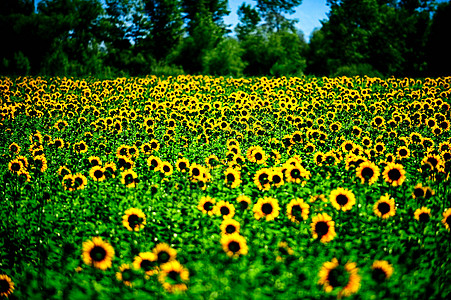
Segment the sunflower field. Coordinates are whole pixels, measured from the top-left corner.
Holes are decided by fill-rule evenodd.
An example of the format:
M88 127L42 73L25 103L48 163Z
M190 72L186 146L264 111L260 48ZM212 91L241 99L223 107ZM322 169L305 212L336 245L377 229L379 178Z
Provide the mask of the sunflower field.
M204 299L330 299L341 298L382 299L445 298L450 295L451 261L451 190L450 77L417 79L356 77L232 78L182 75L177 77L117 78L109 81L90 78L32 77L0 78L0 200L1 210L0 297L14 299L153 299L157 298Z

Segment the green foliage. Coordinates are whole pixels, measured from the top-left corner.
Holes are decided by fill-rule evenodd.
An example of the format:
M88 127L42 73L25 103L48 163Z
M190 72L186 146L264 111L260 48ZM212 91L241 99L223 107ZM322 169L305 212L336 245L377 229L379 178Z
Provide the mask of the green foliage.
M3 46L0 50L0 74L30 74L71 76L90 75L106 76L113 75L146 75L155 70L183 70L187 73L198 74L209 72L226 75L271 76L310 74L319 75L356 74L378 75L386 77L391 75L412 77L449 74L449 57L446 46L442 42L446 37L450 2L438 4L433 0L412 1L346 0L327 0L330 10L327 20L322 20L322 26L313 33L307 46L302 35L294 32L297 20L288 18L302 2L301 0L257 0L254 5L243 3L238 10L239 24L234 28L239 46L229 40L234 37L223 19L229 13L226 0L104 0L41 0L34 8L35 0L5 0L0 2L0 34Z
M207 51L203 58L203 66L204 68L203 73L205 74L222 75L231 75L237 77L242 76L245 65L241 58L243 52L238 41L232 38L226 38L218 44L214 49Z
M382 74L377 71L369 64L353 64L351 65L339 66L336 71L332 76L336 77L343 76L351 77L358 76L362 76L377 77L381 78Z
M171 76L123 77L119 78L37 77L0 77L0 96L5 99L0 114L0 271L1 289L6 286L5 274L15 283L10 299L243 299L335 299L353 275L354 287L351 298L366 299L447 299L450 295L450 262L451 191L450 187L451 157L449 77L417 79L392 77L386 80L364 76L330 78L326 77L237 78L180 75L181 70L156 63L152 67L153 72L172 73ZM188 270L187 291L171 293L161 276L168 272L165 282L172 284L183 280L163 268L164 255L149 255L147 263L124 271L124 265L129 266L144 252L152 252L162 242L176 251L175 260ZM227 201L234 209L233 219L240 225L239 233L249 250L231 258L224 249L226 235L220 228L226 218L219 207L219 201ZM336 233L328 243L313 235L318 213L331 216ZM100 256L105 243L91 252L89 242L98 236L114 250L110 264L103 270L87 260ZM274 198L280 208L274 219L257 218L259 198ZM375 203L387 194L395 201L390 216L382 219L375 211ZM398 185L389 183L390 155L405 173ZM372 162L380 171L371 185L359 170L364 162ZM117 168L100 181L92 170L96 158L101 169L114 162ZM288 209L293 199L303 199L309 210L290 214ZM164 168L148 165L151 154L173 168L172 174L163 174ZM216 213L208 214L200 203L204 196L214 197ZM136 173L135 185L127 187L122 179L128 168ZM232 168L240 178L239 184L232 188L225 173ZM388 273L372 270L375 261L383 261L394 270ZM67 180L77 174L84 176L87 183L69 186ZM305 170L305 178L293 182L292 166ZM184 171L177 169L177 161L184 157L192 168ZM348 210L339 209L344 197L355 198ZM430 218L417 217L417 211L424 208L430 209ZM333 286L329 290L321 280L329 272ZM135 232L127 228L145 219L146 223ZM250 202L247 209L237 201L245 194ZM348 191L340 198L332 196L340 186ZM143 214L131 219L130 208L140 209ZM409 157L400 157L401 146L410 150ZM431 121L448 128L437 133ZM256 173L264 170L269 177L256 180ZM197 165L205 176L196 176L192 171ZM35 161L46 157L45 170ZM271 177L280 171L283 184ZM333 273L330 269L335 258L339 265ZM236 47L238 41L230 41L223 47ZM121 131L110 123L111 119L121 125ZM384 151L378 152L376 143L384 144ZM236 161L235 151L243 156L242 162ZM146 151L145 143L158 145ZM78 146L82 141L87 145L83 152ZM305 147L307 142L314 146L314 152ZM320 162L317 153L329 157ZM144 274L148 267L158 273ZM352 144L352 150L344 146L345 141ZM215 164L209 160L213 154L217 157ZM265 161L256 161L259 152ZM65 143L60 146L54 142L61 139ZM374 122L381 117L386 123ZM355 66L357 70L371 67Z

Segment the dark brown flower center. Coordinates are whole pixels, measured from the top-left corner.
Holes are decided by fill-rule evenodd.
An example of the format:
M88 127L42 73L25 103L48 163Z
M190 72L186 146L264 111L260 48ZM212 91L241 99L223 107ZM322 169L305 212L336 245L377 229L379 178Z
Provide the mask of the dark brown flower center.
M9 282L5 279L1 279L0 282L0 294L4 294L8 293L9 289L10 291L10 286Z
M371 275L373 280L377 282L378 283L382 283L387 277L387 275L383 269L380 268L376 268L372 270L372 274Z
M385 202L382 202L378 204L378 208L379 212L383 215L384 215L391 211L389 210L391 209L389 204Z
M228 249L232 252L236 253L237 252L240 250L240 244L236 241L231 241L228 245Z
M224 216L225 214L225 216L229 214L230 213L230 209L226 206L222 206L220 209L220 213Z
M228 174L227 175L227 180L230 184L231 183L235 181L235 178L234 174L230 173Z
M169 253L166 252L166 251L162 251L158 253L157 258L159 264L165 263L169 261L170 257Z
M229 225L231 224L227 225L225 230L226 232L226 233L230 234L235 232L236 231L236 227L233 225Z
M349 200L347 196L342 194L341 194L336 197L336 202L341 206L343 206L347 204Z
M422 222L428 222L430 219L430 217L428 213L423 212L423 214L422 212L419 216L419 221Z
M213 208L213 203L212 203L208 201L204 203L203 207L205 211L211 211Z
M421 188L415 188L414 190L414 194L416 198L419 198L424 196L424 194L425 194L423 189Z
M334 288L338 287L342 287L346 285L348 281L348 277L343 267L339 266L337 266L337 267L329 271L328 277L327 278L329 282L330 285Z
M368 179L372 178L374 174L374 172L372 168L368 167L364 167L362 170L361 174L363 178Z
M92 260L96 262L99 262L104 260L106 256L106 251L103 247L99 246L95 246L90 252L89 254Z
M397 169L393 169L389 170L388 174L388 178L392 181L396 181L400 179L401 175L400 171Z
M316 223L315 227L315 231L319 237L320 238L328 233L329 229L329 225L325 222L324 221L320 221Z
M94 172L94 176L98 179L102 178L103 177L103 173L102 170L97 170Z
M272 205L269 203L264 203L261 208L262 212L266 215L268 215L272 213L273 209Z
M152 269L154 264L150 260L144 259L143 261L142 259L140 266L143 270L147 272L148 271Z

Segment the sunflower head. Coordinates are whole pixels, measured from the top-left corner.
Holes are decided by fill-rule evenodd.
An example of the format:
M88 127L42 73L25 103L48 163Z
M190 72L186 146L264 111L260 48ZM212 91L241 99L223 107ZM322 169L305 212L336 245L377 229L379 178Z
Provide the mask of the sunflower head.
M245 238L237 233L231 233L233 234L223 235L220 242L225 253L230 257L236 258L240 255L245 255L248 253L248 249L247 244Z
M320 242L325 243L329 242L329 241L333 240L336 235L335 228L335 223L329 215L325 213L324 213L316 215L312 218L312 222L310 225L312 232L313 238L318 239L316 238L320 239Z
M189 271L182 265L178 261L174 260L168 262L161 265L160 270L158 277L158 280L162 285L165 290L171 293L178 292L183 292L187 290L187 285L186 285L189 280Z
M147 276L151 276L157 274L159 270L157 262L158 257L152 252L142 252L144 253L139 253L139 255L135 257L133 264L134 269L138 270L142 270Z
M125 227L130 231L138 231L142 229L143 229L146 224L146 216L141 209L135 208L131 208L126 210L124 215L122 218L122 222L124 226Z
M380 197L380 201L379 199L375 204L373 208L374 213L379 217L383 218L381 219L386 219L390 217L395 215L396 211L395 203L394 199L389 196L391 195L386 194L385 195Z
M356 203L355 198L355 197L352 191L345 189L340 187L332 191L330 195L330 201L333 207L334 206L337 210L341 210L345 211L350 210L355 203Z
M112 263L112 259L114 258L114 250L112 246L107 242L103 241L101 237L95 237L91 240L85 241L83 244L83 252L82 257L85 264L92 266L99 269L104 270L111 267Z
M13 282L10 277L4 274L0 274L0 297L4 297L6 298L14 292L15 287Z
M159 243L153 248L152 253L156 256L156 260L159 265L175 260L177 255L177 251L176 250L165 243Z
M344 296L349 296L353 294L357 293L360 287L360 282L361 278L358 274L358 270L355 263L349 262L343 265L339 263L337 259L333 257L332 261L325 262L322 266L319 273L320 278L318 283L323 285L324 290L328 293L335 291L338 291L337 297L340 298Z
M222 236L223 235L231 234L235 233L239 233L240 229L240 223L237 221L231 218L227 219L224 219L220 226Z
M296 198L296 199L291 200L289 204L287 206L287 211L286 213L288 218L294 223L299 223L303 220L307 220L310 206L301 199Z
M393 272L393 268L391 264L384 260L377 260L373 262L372 267L372 274L371 272L372 279L378 283L381 283L388 279L392 276Z
M259 198L257 202L254 206L253 208L254 216L257 220L264 218L268 221L274 220L277 216L278 218L280 208L277 199L270 197L265 197L263 198Z

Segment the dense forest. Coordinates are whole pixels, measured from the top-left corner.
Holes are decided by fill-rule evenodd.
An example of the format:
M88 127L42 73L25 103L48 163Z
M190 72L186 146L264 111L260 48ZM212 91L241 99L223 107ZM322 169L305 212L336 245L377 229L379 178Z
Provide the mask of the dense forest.
M303 0L256 0L251 3L244 3L238 8L239 23L232 31L223 19L230 13L226 0L25 0L1 0L0 5L0 32L2 43L0 50L0 74L8 75L86 76L91 75L103 77L114 76L201 74L236 76L292 76L307 75L326 76L351 75L424 77L451 75L450 45L447 40L451 26L451 3L431 0L326 0L330 10L321 27L314 31L307 43L303 34L295 26L297 21L293 16L294 9L301 4Z

